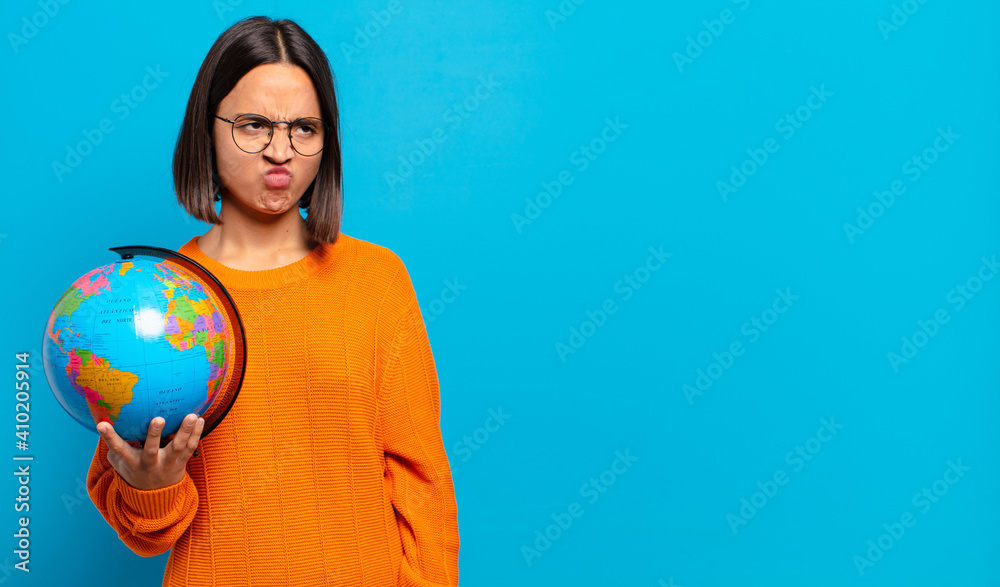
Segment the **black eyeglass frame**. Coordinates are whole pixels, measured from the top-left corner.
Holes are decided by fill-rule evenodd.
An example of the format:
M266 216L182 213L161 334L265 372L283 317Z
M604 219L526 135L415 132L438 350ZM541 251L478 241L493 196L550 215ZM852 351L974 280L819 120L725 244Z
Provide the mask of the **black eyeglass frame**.
M268 147L274 135L274 125L283 123L288 124L288 136L292 149L301 155L309 157L317 155L322 152L329 136L329 132L333 131L333 127L317 117L301 117L291 121L272 121L264 115L249 113L238 115L237 119L244 117L257 117L267 121L271 124L271 129L268 134L268 140L261 149L254 151L248 151L241 146L235 137L235 124L236 120L232 120L216 115L214 116L217 118L231 124L231 136L239 149L244 152L252 154L260 153ZM318 120L323 126L325 130L323 137L323 144L318 152L308 155L301 153L295 146L294 140L291 135L291 129L296 122L307 119L312 120Z

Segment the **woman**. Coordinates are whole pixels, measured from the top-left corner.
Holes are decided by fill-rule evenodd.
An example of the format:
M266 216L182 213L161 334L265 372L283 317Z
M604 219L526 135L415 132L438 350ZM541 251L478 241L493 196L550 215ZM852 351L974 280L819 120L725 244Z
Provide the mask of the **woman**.
M236 23L218 38L201 67L190 97L174 157L174 178L179 202L192 215L214 226L179 249L211 271L229 291L243 319L247 340L247 366L238 401L213 433L202 440L203 419L189 413L172 442L159 450L163 418L151 421L144 449L132 448L105 422L88 475L88 490L95 505L129 548L145 557L171 550L162 585L325 585L418 586L457 585L459 540L454 490L439 427L439 390L434 362L411 280L401 260L390 250L341 233L341 165L336 100L328 61L319 46L293 21L254 17Z

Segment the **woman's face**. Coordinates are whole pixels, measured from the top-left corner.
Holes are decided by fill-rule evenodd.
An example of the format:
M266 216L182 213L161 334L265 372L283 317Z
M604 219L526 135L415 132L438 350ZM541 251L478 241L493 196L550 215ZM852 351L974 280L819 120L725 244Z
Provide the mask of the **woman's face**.
M233 140L231 123L215 118L214 131L216 163L219 176L223 184L222 194L224 199L252 214L280 215L291 210L298 214L297 204L301 196L313 181L319 168L323 152L312 156L304 156L293 150L290 144L287 124L276 124L270 143L263 151L251 154L240 149ZM216 115L232 120L242 113L260 114L273 121L290 121L304 117L321 118L320 103L310 78L302 68L288 64L274 63L261 65L248 72L221 102ZM268 174L274 167L284 167L290 175L290 181Z

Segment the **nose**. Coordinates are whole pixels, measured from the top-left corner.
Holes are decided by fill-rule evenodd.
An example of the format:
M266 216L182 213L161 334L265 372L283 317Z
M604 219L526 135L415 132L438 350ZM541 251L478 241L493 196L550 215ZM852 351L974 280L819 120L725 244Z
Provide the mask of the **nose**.
M291 138L288 131L289 126L288 123L274 123L271 140L263 152L266 157L279 162L284 162L294 156L295 152L291 145Z

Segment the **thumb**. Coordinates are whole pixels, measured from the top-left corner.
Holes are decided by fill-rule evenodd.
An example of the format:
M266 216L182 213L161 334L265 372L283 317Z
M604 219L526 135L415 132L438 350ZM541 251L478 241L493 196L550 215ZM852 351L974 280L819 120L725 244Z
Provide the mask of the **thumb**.
M115 431L113 426L107 422L103 421L97 424L97 430L108 449L109 453L120 453L124 450L125 443Z

